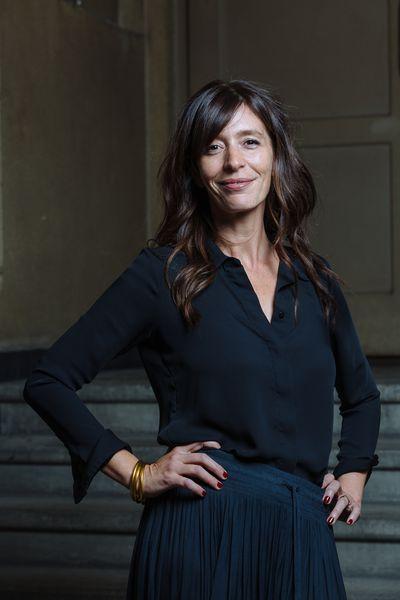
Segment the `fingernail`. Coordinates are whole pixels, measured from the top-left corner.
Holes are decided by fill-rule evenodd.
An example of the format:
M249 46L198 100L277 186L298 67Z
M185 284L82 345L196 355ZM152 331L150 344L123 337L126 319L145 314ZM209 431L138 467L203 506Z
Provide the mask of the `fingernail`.
M334 520L334 519L333 517L329 517L327 521L328 521L329 524L332 524Z
M346 522L350 525L354 522L352 521L354 520L350 519Z
M223 483L222 483L218 481L217 483L217 487L220 488L224 487L223 486Z
M225 470L223 473L223 477L226 478L228 477L228 474Z
M203 498L206 494L206 492L204 489L202 492L202 493Z
M328 504L330 502L330 498L329 496L325 496L323 500L325 504Z

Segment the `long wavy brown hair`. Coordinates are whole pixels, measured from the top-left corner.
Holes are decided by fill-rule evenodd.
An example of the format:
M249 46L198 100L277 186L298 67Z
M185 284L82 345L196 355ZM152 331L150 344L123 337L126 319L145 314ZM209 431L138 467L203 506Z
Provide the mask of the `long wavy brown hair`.
M148 245L169 245L173 247L165 265L164 276L174 301L188 326L194 326L202 317L192 304L192 299L213 281L216 271L206 246L207 235L216 241L219 236L212 220L208 195L204 187L198 187L198 159L233 117L236 110L246 104L263 123L272 141L274 155L270 189L265 202L264 222L266 233L280 259L293 271L295 279L295 319L297 324L298 302L297 275L285 246L287 242L301 262L321 301L326 322L332 327L334 323L337 305L329 285L330 278L344 282L311 247L307 233L307 221L316 205L317 196L311 173L300 157L294 145L294 130L283 102L275 92L252 81L239 79L227 81L216 79L206 84L189 98L179 114L175 128L170 138L165 156L158 170L157 178L160 185L164 208L164 215L153 238L148 239ZM186 262L171 283L169 275L170 264L181 250L186 254Z

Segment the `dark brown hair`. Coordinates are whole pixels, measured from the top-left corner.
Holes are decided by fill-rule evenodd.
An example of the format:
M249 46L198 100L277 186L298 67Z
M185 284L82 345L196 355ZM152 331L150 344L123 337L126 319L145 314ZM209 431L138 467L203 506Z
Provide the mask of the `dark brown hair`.
M279 257L289 268L293 268L289 254L285 249L285 242L289 243L295 254L299 258L321 301L326 321L333 324L337 306L329 285L329 278L341 280L319 255L311 249L306 229L306 222L316 205L316 190L309 170L300 157L294 146L292 124L279 97L268 89L248 80L237 80L225 81L217 79L206 84L189 98L179 114L175 128L170 138L166 155L160 166L157 176L160 184L164 207L164 216L153 238L149 239L158 245L172 245L173 249L166 262L164 276L174 301L188 326L194 326L202 316L191 304L192 299L214 280L215 268L208 253L205 241L208 235L216 242L217 234L211 216L207 191L198 185L198 160L205 150L229 122L240 105L247 105L263 123L271 139L274 155L270 190L266 198L264 220L266 234ZM171 283L168 272L173 259L179 251L183 251L188 260ZM295 277L295 319L298 311L297 282L297 272L293 270Z

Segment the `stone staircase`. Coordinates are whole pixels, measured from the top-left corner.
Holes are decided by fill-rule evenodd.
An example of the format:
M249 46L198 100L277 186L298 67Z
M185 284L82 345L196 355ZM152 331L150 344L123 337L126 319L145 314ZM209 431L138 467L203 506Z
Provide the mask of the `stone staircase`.
M112 479L101 473L94 478L87 495L80 504L75 506L72 495L72 478L68 452L46 425L22 399L23 379L0 383L1 430L0 435L0 540L0 596L2 600L71 599L124 600L131 554L140 517L143 507L130 499L128 491ZM339 521L333 526L349 600L400 600L400 448L400 369L387 366L374 369L382 397L381 434L377 449L380 460L365 490L362 516L353 527ZM134 453L147 461L155 461L166 449L157 445L158 408L143 369L104 371L90 384L78 392L98 419L122 438L131 443ZM335 464L340 421L336 397L334 438L330 460L331 467Z

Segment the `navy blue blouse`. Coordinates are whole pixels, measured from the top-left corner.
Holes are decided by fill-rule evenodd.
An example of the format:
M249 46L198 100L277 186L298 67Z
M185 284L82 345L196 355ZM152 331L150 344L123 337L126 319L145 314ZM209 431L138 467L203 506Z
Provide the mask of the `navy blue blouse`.
M323 316L322 304L300 260L289 247L298 279L298 323L294 319L294 272L280 261L271 323L266 317L244 268L238 259L226 255L210 237L206 242L217 271L213 283L194 298L193 304L202 314L201 320L192 331L185 324L164 280L163 267L173 247L143 248L130 264L79 319L43 354L25 383L23 398L45 421L70 452L74 484L73 491L75 504L81 501L98 470L120 449L125 448L132 452L132 447L96 419L76 393L116 356L136 345L159 406L158 443L168 448L201 440L217 440L225 450L245 459L263 461L320 485L327 470L332 445L334 389L338 392L342 422L337 463L333 471L335 478L346 472L367 472L367 482L373 468L379 461L375 451L379 432L381 411L380 394L368 362L362 350L348 306L339 284L328 281L339 305L335 331L330 331ZM176 257L170 272L172 278L187 259L181 251Z

